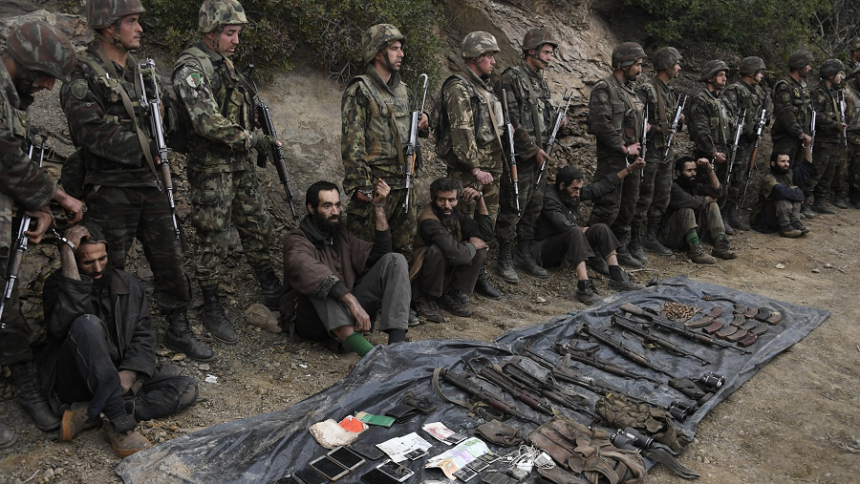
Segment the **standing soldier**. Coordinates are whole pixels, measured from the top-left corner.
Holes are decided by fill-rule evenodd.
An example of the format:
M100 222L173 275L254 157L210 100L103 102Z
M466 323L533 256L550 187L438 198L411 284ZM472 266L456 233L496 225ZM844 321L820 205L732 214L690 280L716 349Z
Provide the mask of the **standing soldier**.
M276 311L283 288L272 267L269 254L271 242L271 225L253 164L252 150L262 151L271 160L276 140L255 130L253 94L248 81L235 67L230 58L238 45L240 30L248 23L243 7L235 0L206 0L201 6L199 16L201 41L181 53L174 68L172 80L182 110L188 114L194 132L187 134L189 152L186 160L192 206L192 223L196 231L198 250L195 260L196 275L204 297L203 324L218 341L234 345L239 339L220 304L217 288L220 281L219 269L227 255L231 220L236 227L249 264L255 273L261 286L261 303Z
M368 242L374 241L374 220L371 199L372 189L378 179L384 180L391 188L385 211L392 235L393 249L409 258L412 252L412 244L416 231L416 216L415 197L410 197L408 210L404 210L407 191L404 185L405 150L409 140L411 115L407 87L401 80L399 73L404 55L403 47L406 39L394 25L380 24L367 29L362 39L363 60L367 67L365 73L355 77L349 82L341 100L342 126L341 150L345 173L343 188L351 199L348 210L347 225L350 232ZM428 116L421 112L418 128L422 136L427 136Z
M731 185L728 189L725 213L729 223L733 228L741 230L750 230L749 224L743 220L739 213L743 188L747 181L749 163L755 161L750 159L753 148L757 141L757 127L764 108L770 113L770 105L767 93L759 86L765 75L766 65L760 57L750 56L742 59L739 70L741 78L723 91L722 96L733 113L732 119L736 119L746 110L746 115L742 121L744 125L740 140L737 148L732 175Z
M542 72L548 65L558 44L546 28L538 28L528 31L523 42L523 59L519 65L505 70L495 85L495 94L500 98L506 91L510 122L514 128L514 149L517 155L519 202L522 216L517 209L513 185L509 179L501 178L500 210L495 229L499 243L498 272L507 283L518 283L518 278L514 266L530 275L541 278L547 277L547 272L535 262L532 249L537 221L542 208L546 177L541 177L540 187L535 187L540 166L547 161L548 155L543 149L552 129L552 111L550 91ZM517 251L512 264L510 247L517 236Z
M640 181L639 194L631 231L630 254L641 261L647 261L645 250L665 256L672 256L672 250L662 245L659 240L660 220L668 207L673 179L673 165L669 160L673 159L673 147L667 152L669 138L676 133L671 128L679 100L670 82L677 77L681 69L682 55L674 47L667 47L659 50L654 54L653 63L656 74L650 82L642 84L637 91L639 97L645 104L651 119L645 161L644 178ZM647 228L645 238L640 240L640 233L643 228ZM679 119L679 130L683 117L683 113Z
M839 167L841 154L844 147L843 129L847 127L840 119L840 110L837 97L838 88L843 79L845 67L840 59L828 59L819 68L820 82L813 88L811 94L813 107L817 113L815 148L813 152L813 162L817 174L813 191L814 201L810 208L817 214L835 214L828 204L834 191L841 196L842 171ZM834 203L840 208L847 208L847 204L841 199Z
M850 60L846 64L846 66L852 69L855 68L860 67L860 37L855 37L849 45L850 49Z
M17 204L20 217L26 211L35 223L25 234L31 243L38 243L53 221L48 205L51 200L57 201L66 211L74 213L71 222L80 221L82 210L81 202L66 194L27 156L28 126L27 109L34 100L34 95L44 89L52 89L57 78L67 82L77 59L74 48L67 38L55 28L43 23L28 23L13 29L7 38L7 52L0 56L0 271L2 288L6 285L9 258L12 250L13 204ZM58 428L60 421L42 395L30 344L31 330L21 312L16 283L0 317L0 366L10 366L19 404L31 415L38 428L46 431ZM0 421L0 449L13 445L17 438L12 430Z
M844 91L847 105L846 109L848 125L847 130L848 142L847 165L844 172L843 193L847 192L849 203L860 210L860 63L849 72Z
M165 346L199 361L210 361L215 357L212 349L196 339L190 329L186 313L191 299L190 282L183 269L183 256L180 241L174 236L170 206L157 174L158 152L147 142L153 138L149 122L139 111L129 111L126 107L139 106L141 97L137 61L128 51L140 49L141 26L138 19L145 10L139 0L88 0L88 25L95 31L96 40L79 59L69 84L64 85L61 92L61 102L69 124L71 137L76 147L82 147L86 170L84 184L95 187L86 199L88 211L83 223L96 227L104 234L109 247L109 258L116 269L125 270L127 256L135 237L139 238L154 275L154 290L159 307L170 323L163 342ZM148 92L147 97L151 99L155 92Z
M789 154L791 168L796 167L805 156L805 149L812 144L811 131L812 103L805 78L812 68L813 56L810 51L798 50L789 55L789 74L780 80L774 85L772 97L774 105L774 116L775 122L771 132L771 136L773 140L773 150ZM805 202L801 209L801 214L805 217L810 219L816 217L814 213ZM812 185L801 187L808 198L811 194Z
M499 214L499 182L503 169L503 152L500 131L503 120L501 103L487 84L496 62L493 55L500 50L494 35L477 30L468 34L462 42L461 52L465 65L461 72L451 76L443 83L437 130L437 153L447 164L449 177L460 179L464 187L471 187L481 192L493 227ZM502 296L489 282L482 267L474 292L491 299L498 299ZM476 203L464 204L464 211L469 215L473 214Z
M593 178L598 181L611 173L617 173L641 156L640 140L644 129L644 105L633 89L633 83L641 73L643 59L647 57L640 45L632 42L625 42L616 47L612 54L613 74L598 82L592 90L589 103L588 132L597 137L597 168ZM617 250L617 261L629 267L638 268L642 266L642 262L631 255L627 246L630 229L639 193L640 173L631 173L614 190L595 200L588 226L604 223L609 226L621 245Z

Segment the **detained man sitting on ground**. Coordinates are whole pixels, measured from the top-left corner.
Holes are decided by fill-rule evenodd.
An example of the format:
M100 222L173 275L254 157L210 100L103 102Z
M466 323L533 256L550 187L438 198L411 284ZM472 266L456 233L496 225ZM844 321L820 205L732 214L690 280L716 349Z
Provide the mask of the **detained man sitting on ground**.
M43 391L57 414L63 414L59 437L63 441L71 441L79 432L100 425L100 412L106 416L105 428L115 454L124 457L149 447L151 443L135 430L138 422L175 414L195 402L198 395L197 383L193 378L157 372L155 351L156 335L151 325L150 306L143 287L137 279L108 262L107 242L93 229L93 235L84 226L76 225L65 232L66 242L59 247L62 267L45 281L43 298L44 312L50 340L42 370Z
M800 220L800 214L801 204L806 200L803 191L798 187L804 185L809 179L814 179L816 172L813 164L808 161L804 160L794 168L790 169L790 156L786 153L779 153L773 150L770 160L770 170L762 179L758 197L753 209L751 219L753 223L751 228L762 233L772 233L778 230L781 236L792 238L798 237L810 231Z
M440 323L444 320L438 310L437 303L453 315L463 317L471 316L468 295L472 293L488 250L488 242L493 236L492 222L481 192L471 188L463 188L461 181L455 178L441 178L432 182L430 189L431 200L418 216L418 229L413 246L415 251L410 272L412 283L413 302L419 315L432 322ZM461 199L466 204L476 201L475 220L465 214L457 206Z
M284 243L284 273L289 285L281 302L281 311L287 322L296 313L296 333L301 336L314 338L324 328L323 334L334 337L348 349L364 357L373 347L362 334L370 331L376 314L381 311L379 328L388 334L388 344L406 341L411 294L407 262L403 255L392 252L392 239L386 216L385 208L390 187L382 180L378 178L371 195L375 228L374 243L366 242L349 232L340 217L342 212L340 190L336 184L320 180L309 187L306 194L308 215L286 237Z
M596 260L592 264L598 271L609 275L609 288L616 291L627 291L641 289L641 285L631 282L623 269L617 264L616 249L622 245L607 225L597 224L587 227L580 227L577 222L582 201L592 200L613 191L626 176L644 167L644 160L637 157L636 161L617 173L612 173L595 183L583 187L583 176L580 168L565 166L556 176L555 183L546 186L543 205L536 232L536 242L534 249L536 263L543 267L574 267L578 280L575 298L588 306L602 300L588 276L586 269L586 260Z

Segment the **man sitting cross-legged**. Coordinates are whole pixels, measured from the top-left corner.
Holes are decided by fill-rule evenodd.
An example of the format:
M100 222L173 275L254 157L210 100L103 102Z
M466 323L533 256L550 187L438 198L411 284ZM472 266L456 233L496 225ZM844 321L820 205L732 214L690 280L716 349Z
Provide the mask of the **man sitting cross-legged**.
M771 155L770 162L770 170L762 179L757 200L754 206L751 218L753 229L763 233L771 233L778 229L781 236L791 238L798 237L810 231L800 220L801 206L805 199L801 186L816 176L816 170L812 163L805 159L794 168L790 168L790 158L788 154L774 150Z

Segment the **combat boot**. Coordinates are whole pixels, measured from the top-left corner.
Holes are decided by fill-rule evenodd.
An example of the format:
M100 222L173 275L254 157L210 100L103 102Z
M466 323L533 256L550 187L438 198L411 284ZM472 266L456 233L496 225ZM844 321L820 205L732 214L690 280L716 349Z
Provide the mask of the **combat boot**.
M415 299L414 304L416 310L419 316L423 317L428 321L435 323L442 323L444 320L443 316L439 313L437 303L429 297L425 295L422 295Z
M532 251L533 241L531 240L519 239L518 241L516 253L513 260L514 267L521 270L534 277L541 278L545 278L548 276L547 271L536 263Z
M72 441L74 437L83 431L98 426L102 421L98 418L89 421L87 413L89 402L76 402L71 404L70 408L65 411L62 419L62 423L60 429L60 440L66 442Z
M632 255L629 251L626 243L622 242L622 244L616 251L616 256L619 263L628 267L636 269L642 267L642 263Z
M727 235L734 235L734 232L735 233L733 228L729 222L727 215L727 213L722 213L721 215L723 224L724 226L724 233Z
M728 241L725 237L720 237L715 240L711 255L727 260L734 259L738 257L733 250L732 250Z
M588 267L597 272L603 275L609 276L610 274L608 265L603 257L598 254L588 259L586 263Z
M53 412L49 404L40 391L40 386L35 364L32 360L21 363L15 364L10 367L17 394L17 401L30 415L38 428L44 431L54 430L60 426L61 420Z
M822 214L831 215L836 214L829 206L827 202L824 197L816 196L814 201L810 209L814 212L818 214Z
M283 289L280 281L272 268L267 269L255 272L261 287L261 292L259 302L272 311L280 311L280 299L283 294Z
M733 228L738 230L747 231L752 230L748 223L744 221L737 206L733 205L727 208L728 210L728 215L727 219Z
M647 263L648 261L642 242L640 228L634 226L631 230L630 242L628 245L628 250L633 257L643 264Z
M17 437L13 430L2 422L0 422L0 449L4 449L10 447L16 443Z
M809 233L810 229L802 223L799 219L795 218L791 218L790 223L792 227L798 230L803 234Z
M673 254L672 250L664 246L659 240L659 224L655 222L649 222L645 237L642 241L643 247L648 251L663 256L670 256Z
M635 283L630 280L629 276L626 272L622 270L620 280L609 278L608 285L609 289L618 292L639 290L644 288L645 286Z
M499 240L499 253L496 268L499 275L504 281L513 284L517 284L519 280L516 272L513 266L511 258L511 243L508 241Z
M239 337L233 328L231 321L228 319L220 303L217 291L217 284L211 286L201 287L204 300L202 319L204 326L216 340L228 344L235 344L239 341Z
M167 316L169 323L163 342L165 347L171 350L184 354L190 358L202 362L207 362L215 359L215 353L208 345L196 339L190 328L189 323L185 312L176 312Z
M839 195L834 198L833 205L838 208L842 209L846 209L848 208L848 204L846 202L844 197L840 195Z
M780 237L793 238L799 237L804 234L802 232L790 224L785 224L780 227L779 231Z
M577 288L575 295L576 299L586 305L589 306L602 301L603 300L597 292L593 283L590 279L578 282L583 282L584 287L581 289Z
M136 425L132 416L126 416L120 421L111 420L110 422L104 424L105 430L113 451L118 457L123 458L145 449L151 447L151 444L145 437L135 430ZM128 418L132 422L129 430L126 420Z
M809 204L805 202L801 204L801 208L800 212L803 217L807 219L814 219L815 217L815 212L812 211L809 205Z
M705 253L703 248L701 244L689 244L687 255L694 263L701 264L713 264L717 261L715 258Z
M501 299L501 295L497 289L491 285L489 281L483 265L482 266L474 289L474 293L491 300L497 300Z

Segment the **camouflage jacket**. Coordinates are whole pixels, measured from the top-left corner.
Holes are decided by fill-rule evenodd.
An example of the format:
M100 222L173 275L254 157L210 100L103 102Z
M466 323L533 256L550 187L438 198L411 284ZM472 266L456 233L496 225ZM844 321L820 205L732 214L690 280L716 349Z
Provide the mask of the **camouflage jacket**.
M596 83L591 92L587 122L588 126L588 132L596 136L598 153L605 149L619 155L623 155L624 146L635 143L641 138L644 127L644 104L639 98L633 88L631 83L622 84L614 74Z
M539 149L545 149L552 127L552 103L548 84L540 71L536 71L521 60L520 66L507 68L493 87L497 97L501 98L503 89L509 94L507 100L510 120L515 129L514 134L514 147L519 160L526 160L535 156Z
M650 128L648 135L647 151L646 156L649 160L659 158L661 161L669 138L668 132L671 127L678 104L678 97L673 88L655 76L650 82L644 83L637 89L637 94L648 110ZM657 131L658 126L663 132ZM660 108L661 100L663 108ZM679 122L679 131L681 126Z
M365 74L352 78L343 95L341 104L342 124L341 151L345 174L343 186L345 193L350 195L357 189L369 189L374 185L376 178L381 178L394 189L404 187L404 155L409 139L411 116L407 86L401 80L399 73L393 73L388 83L384 82L373 66L369 65ZM421 135L426 136L426 130Z
M848 141L855 145L860 145L860 85L855 79L847 83L844 89L846 104L847 121L848 127L847 126Z
M12 202L16 202L24 210L32 211L48 204L55 194L56 186L49 176L30 159L24 149L22 141L26 139L28 123L26 109L33 100L29 97L21 99L5 66L0 61L0 251L7 250L11 244L12 220Z
M690 117L688 126L690 137L694 143L697 155L711 158L716 151L728 154L728 148L732 141L732 124L728 107L724 101L706 88L703 88L693 96L690 102Z
M840 122L840 112L837 100L837 89L828 87L822 79L813 89L811 94L813 107L817 113L816 118L816 136L815 143L821 142L825 143L834 144L842 141L842 128Z
M776 83L773 89L774 117L776 121L771 132L772 138L777 139L788 137L799 138L801 134L805 133L809 134L812 106L808 88L805 80L797 81L789 75Z
M497 177L501 175L503 154L501 140L493 125L491 116L495 116L496 126L501 129L502 118L500 102L488 85L469 69L464 67L463 72L450 78L445 82L442 92L442 101L449 120L449 133L443 133L440 138L440 143L444 143L447 136L452 148L444 157L450 170L471 170L477 167Z
M172 83L181 109L186 109L195 133L187 133L189 152L186 161L189 169L208 173L247 170L253 169L251 136L254 107L253 100L254 93L247 80L235 67L230 59L218 54L202 41L181 53L173 69Z
M79 56L69 84L64 84L60 93L60 101L68 121L71 138L76 147L83 147L86 166L85 184L130 187L158 187L155 176L147 164L140 142L122 100L120 90L125 91L132 103L137 119L138 126L147 137L151 138L149 122L142 114L140 100L136 61L130 54L124 67L112 62L115 71L119 79L113 77L96 52L99 44L93 43L87 51ZM155 95L152 91L147 96Z
M759 86L753 86L740 79L722 91L721 96L729 107L733 120L736 120L739 115L746 109L746 115L744 119L744 127L741 139L741 143L754 143L757 137L757 128L763 108L768 110L767 117L769 120L771 113L770 100L766 92Z

